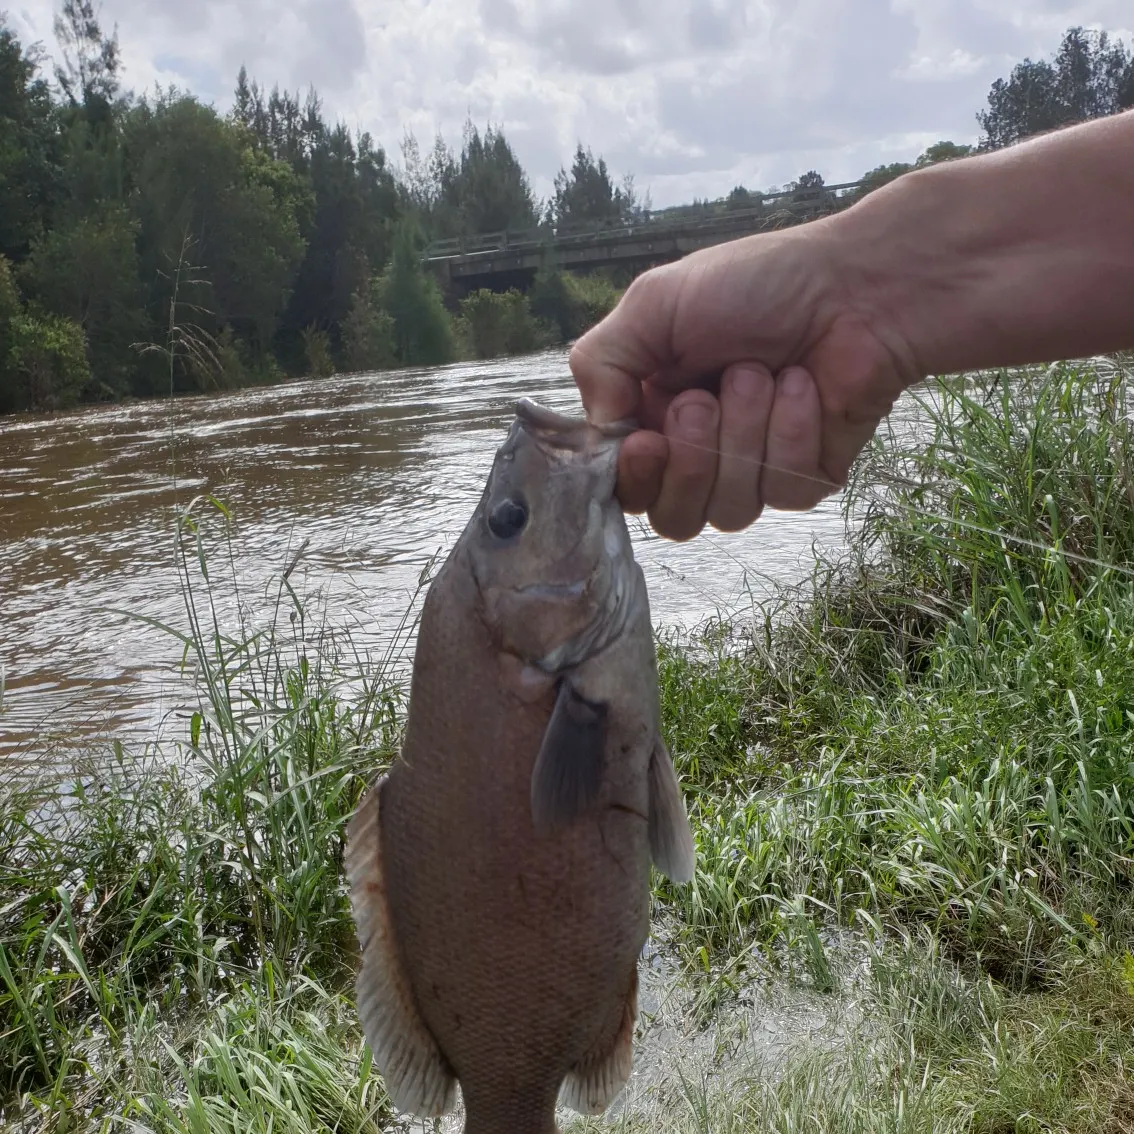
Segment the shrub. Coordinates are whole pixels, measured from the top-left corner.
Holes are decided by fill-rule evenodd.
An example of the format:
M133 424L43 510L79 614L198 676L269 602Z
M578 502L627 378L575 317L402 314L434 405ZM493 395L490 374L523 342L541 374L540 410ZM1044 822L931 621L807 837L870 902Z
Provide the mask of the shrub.
M342 327L344 368L351 372L373 371L392 368L397 365L396 348L396 330L394 318L378 304L371 286L356 292Z
M554 326L563 341L572 341L612 311L622 293L607 276L597 274L580 276L542 267L537 275L529 296L530 309L536 317Z
M330 339L327 332L312 326L307 326L302 333L308 376L314 378L328 377L334 373L334 365L331 354Z
M513 288L502 294L482 288L465 297L460 304L461 316L467 325L469 338L473 353L479 358L490 358L534 351L541 343L541 329L533 317L527 300L523 294Z
M48 314L33 315L24 311L8 320L5 369L12 408L55 409L75 404L91 378L82 328L72 320Z

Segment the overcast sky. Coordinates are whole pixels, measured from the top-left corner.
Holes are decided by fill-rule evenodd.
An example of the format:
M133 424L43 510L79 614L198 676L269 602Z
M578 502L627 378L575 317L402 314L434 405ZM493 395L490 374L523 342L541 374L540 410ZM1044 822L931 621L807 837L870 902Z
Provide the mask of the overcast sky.
M330 115L371 132L398 163L403 132L410 128L426 150L438 130L456 144L464 118L502 125L542 197L579 139L604 156L616 177L631 171L640 190L649 190L655 207L726 193L735 184L767 189L814 167L831 183L851 180L884 161L910 160L934 140L974 141L990 84L1026 56L1049 57L1070 25L1104 28L1134 44L1133 0L637 0L103 0L102 17L107 30L117 24L127 85L139 92L174 83L227 110L240 64L265 87L317 88ZM52 0L0 0L21 38L54 51Z

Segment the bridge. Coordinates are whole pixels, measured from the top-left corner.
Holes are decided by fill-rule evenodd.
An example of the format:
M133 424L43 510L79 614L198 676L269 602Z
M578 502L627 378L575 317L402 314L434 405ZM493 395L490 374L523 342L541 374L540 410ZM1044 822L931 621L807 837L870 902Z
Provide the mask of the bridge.
M744 236L803 223L853 204L862 181L809 189L799 189L761 196L759 207L730 210L699 216L649 215L629 223L553 228L547 225L531 230L478 234L434 242L425 251L423 263L437 274L446 289L462 294L481 288L500 290L510 287L527 288L540 266L549 258L561 270L584 271L621 265L637 272L653 265L678 259L694 251Z

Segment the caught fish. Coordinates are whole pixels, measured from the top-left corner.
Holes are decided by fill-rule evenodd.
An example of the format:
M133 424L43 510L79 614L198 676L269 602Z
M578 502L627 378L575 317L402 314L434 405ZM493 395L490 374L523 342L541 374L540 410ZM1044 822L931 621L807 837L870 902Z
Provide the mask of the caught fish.
M619 447L629 426L597 427L524 401L494 461L482 499L426 595L415 654L404 747L391 769L368 790L350 824L346 865L362 956L356 991L360 1020L394 1105L403 1112L430 1118L455 1110L459 1084L467 1134L555 1134L557 1101L583 1114L604 1112L630 1076L638 987L637 963L648 933L650 862L676 883L692 879L695 850L676 774L660 733L655 651L646 586L614 491Z

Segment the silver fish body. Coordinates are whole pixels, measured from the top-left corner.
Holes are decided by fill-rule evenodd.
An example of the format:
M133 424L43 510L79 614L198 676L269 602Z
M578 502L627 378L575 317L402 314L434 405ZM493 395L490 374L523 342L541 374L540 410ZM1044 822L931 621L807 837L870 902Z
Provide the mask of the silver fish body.
M427 592L415 655L405 742L398 761L367 793L350 825L347 868L363 959L357 987L360 1020L395 1107L425 1117L453 1110L458 1083L465 1104L465 1134L554 1134L556 1099L583 1113L599 1113L613 1101L631 1071L639 957L648 932L650 861L678 882L693 875L693 844L672 763L660 736L655 652L646 589L614 491L620 427L602 430L522 401L474 515Z

